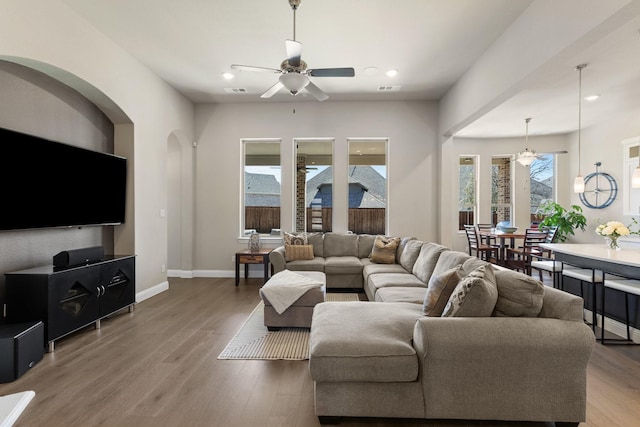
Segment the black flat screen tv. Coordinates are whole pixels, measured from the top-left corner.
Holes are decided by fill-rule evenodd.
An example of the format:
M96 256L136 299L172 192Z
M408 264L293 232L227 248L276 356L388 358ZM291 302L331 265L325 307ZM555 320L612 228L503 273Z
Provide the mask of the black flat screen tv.
M0 230L10 230L84 226L91 225L114 225L124 223L125 213L127 158L90 150L13 131L0 128Z

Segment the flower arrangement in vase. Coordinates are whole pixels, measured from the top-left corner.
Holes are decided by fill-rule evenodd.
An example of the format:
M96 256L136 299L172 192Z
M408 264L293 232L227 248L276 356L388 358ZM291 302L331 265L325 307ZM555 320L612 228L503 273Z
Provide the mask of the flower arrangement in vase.
M598 225L596 229L596 233L606 238L609 249L619 250L618 238L622 236L626 236L632 233L629 228L622 223L617 221L610 221L605 224Z

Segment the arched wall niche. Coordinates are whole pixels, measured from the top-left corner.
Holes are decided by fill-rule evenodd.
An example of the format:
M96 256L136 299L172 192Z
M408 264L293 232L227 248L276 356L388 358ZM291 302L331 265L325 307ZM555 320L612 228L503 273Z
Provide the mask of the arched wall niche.
M126 223L113 229L113 236L109 236L109 241L113 240L114 252L122 254L135 253L135 218L134 193L134 125L130 118L117 104L104 93L90 83L72 73L55 66L29 58L5 55L0 55L0 61L16 64L42 74L58 82L63 86L76 92L90 102L108 118L113 123L113 153L128 158L127 194L127 204ZM46 230L41 233L52 233Z

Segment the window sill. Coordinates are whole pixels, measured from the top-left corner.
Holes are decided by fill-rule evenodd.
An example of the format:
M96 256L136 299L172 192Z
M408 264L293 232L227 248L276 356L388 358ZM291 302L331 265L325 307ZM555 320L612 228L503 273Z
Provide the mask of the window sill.
M283 245L283 238L280 236L260 236L260 243L262 246L275 247ZM237 243L248 245L249 240L248 236L237 237Z

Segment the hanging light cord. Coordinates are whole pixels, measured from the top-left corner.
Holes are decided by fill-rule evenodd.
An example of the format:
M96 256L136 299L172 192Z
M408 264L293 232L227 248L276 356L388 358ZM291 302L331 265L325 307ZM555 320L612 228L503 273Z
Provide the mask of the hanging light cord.
M581 91L582 86L581 81L582 70L587 64L582 64L577 67L579 74L579 84L578 99L579 103L578 118L578 122L579 126L578 131L578 175L580 175L581 169L581 98L582 100Z

